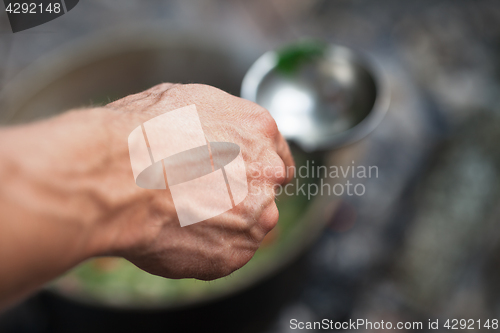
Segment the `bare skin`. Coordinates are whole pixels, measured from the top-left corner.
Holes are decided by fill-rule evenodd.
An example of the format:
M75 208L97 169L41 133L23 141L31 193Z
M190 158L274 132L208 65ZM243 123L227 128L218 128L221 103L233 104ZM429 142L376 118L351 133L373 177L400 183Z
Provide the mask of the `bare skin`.
M209 280L225 276L241 267L251 259L264 237L277 223L279 215L271 188L287 181L284 168L294 164L287 144L269 113L257 105L205 85L181 85L163 84L138 94L132 95L101 108L76 110L42 122L0 130L0 309L13 303L86 259L98 256L122 256L150 273L170 278L193 278ZM127 141L128 134L142 123L160 114L192 104L196 105L205 134L212 141L227 141L239 144L247 167L248 184L252 184L247 198L232 210L203 222L181 228L168 190L149 190L140 188L135 184L131 169ZM268 170L259 174L248 169L250 164Z

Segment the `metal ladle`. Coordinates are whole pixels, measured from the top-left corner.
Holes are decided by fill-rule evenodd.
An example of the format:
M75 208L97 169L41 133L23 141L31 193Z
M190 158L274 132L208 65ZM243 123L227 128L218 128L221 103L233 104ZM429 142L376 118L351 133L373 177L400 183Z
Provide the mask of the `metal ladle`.
M325 46L320 53L316 52L310 56L299 50L304 49L303 44L296 44L282 51L270 51L261 56L250 68L243 79L241 97L253 101L267 109L275 119L281 132L285 138L296 143L306 152L334 149L361 139L371 132L380 122L389 105L389 97L379 71L375 66L345 47L333 45ZM288 57L292 62L291 66L283 67L283 59L288 53ZM294 52L299 60L293 63ZM310 50L318 50L314 47Z

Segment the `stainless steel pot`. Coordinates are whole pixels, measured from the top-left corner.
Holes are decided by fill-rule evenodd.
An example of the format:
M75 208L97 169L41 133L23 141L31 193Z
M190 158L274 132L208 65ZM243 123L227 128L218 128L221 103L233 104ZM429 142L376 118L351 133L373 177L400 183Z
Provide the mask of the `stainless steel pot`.
M186 34L170 34L161 29L147 28L113 31L73 43L47 56L23 72L0 93L0 124L14 124L23 123L55 115L69 109L83 106L104 104L112 100L143 90L161 82L205 83L238 95L243 77L256 55L247 49L215 40L206 36ZM318 197L301 206L293 202L286 209L280 201L282 218L278 225L287 225L280 238L272 244L259 250L254 258L246 266L229 277L212 282L191 281L187 288L184 280L170 280L172 292L160 297L139 291L138 297L124 297L119 292L113 297L102 297L111 289L103 288L94 293L89 293L87 289L75 287L68 283L58 283L48 289L53 293L81 304L104 308L137 309L170 309L213 301L242 291L259 283L278 272L295 260L320 233L336 205L335 197ZM328 158L328 153L309 155L295 149L297 160Z

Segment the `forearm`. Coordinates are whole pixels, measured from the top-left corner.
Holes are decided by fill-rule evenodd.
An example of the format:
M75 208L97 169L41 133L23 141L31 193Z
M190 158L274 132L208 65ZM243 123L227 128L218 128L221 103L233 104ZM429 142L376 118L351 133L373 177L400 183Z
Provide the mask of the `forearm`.
M54 278L91 255L91 251L87 246L89 236L89 229L78 221L67 220L53 216L53 212L44 211L40 216L41 210L36 207L17 202L11 198L6 198L3 194L0 200L0 209L3 215L0 224L0 264L2 268L0 276L0 309Z
M91 117L86 111L71 114L33 125L0 130L0 162L0 268L0 308L54 278L85 259L109 251L96 235L97 223L105 214L99 195L100 169L107 153L102 151L105 132L92 130L103 126L93 126L80 122L102 122L101 115Z

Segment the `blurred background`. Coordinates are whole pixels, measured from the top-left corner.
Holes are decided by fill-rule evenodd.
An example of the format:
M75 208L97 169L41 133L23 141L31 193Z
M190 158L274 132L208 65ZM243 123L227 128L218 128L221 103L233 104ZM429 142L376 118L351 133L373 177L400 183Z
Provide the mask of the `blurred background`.
M133 297L117 302L89 301L71 278L61 287L63 292L45 290L0 316L0 332L289 332L291 318L299 321L365 319L373 321L423 321L425 331L428 320L466 319L483 320L500 319L500 111L500 1L425 0L418 1L303 0L202 0L155 1L151 0L82 0L73 11L44 25L13 35L4 11L0 16L0 119L3 125L35 119L78 106L101 104L165 81L208 83L239 96L242 78L254 61L265 52L301 39L312 38L351 48L378 63L390 93L390 106L380 125L363 140L343 148L310 155L298 152L296 157L317 160L326 165L356 164L379 167L379 178L365 179L366 195L327 198L303 206L283 203L279 227L284 231L295 222L303 228L289 234L288 243L267 252L247 270L250 277L243 282L215 283L215 291L205 292L204 287L188 285L181 288L201 290L196 296L182 292L161 306L148 306L148 297L134 304ZM113 294L115 277L103 281L110 297L120 298L120 289ZM113 263L101 262L96 265L105 272L113 269ZM77 289L80 296L67 297Z

